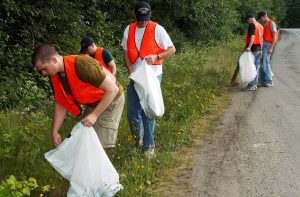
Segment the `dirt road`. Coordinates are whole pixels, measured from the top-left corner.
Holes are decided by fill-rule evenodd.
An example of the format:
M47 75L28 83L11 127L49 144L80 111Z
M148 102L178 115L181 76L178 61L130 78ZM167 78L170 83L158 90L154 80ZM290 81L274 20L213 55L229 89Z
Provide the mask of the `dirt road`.
M282 37L272 58L271 64L274 75L274 87L270 88L260 88L254 92L241 91L237 89L232 90L232 105L227 110L220 122L218 127L213 132L208 134L203 140L205 142L193 149L193 162L190 167L192 169L184 176L190 178L185 178L191 188L190 192L187 191L186 196L197 196L204 197L208 196L225 197L268 197L272 196L285 197L295 197L300 196L300 51L300 29L284 29L282 32Z

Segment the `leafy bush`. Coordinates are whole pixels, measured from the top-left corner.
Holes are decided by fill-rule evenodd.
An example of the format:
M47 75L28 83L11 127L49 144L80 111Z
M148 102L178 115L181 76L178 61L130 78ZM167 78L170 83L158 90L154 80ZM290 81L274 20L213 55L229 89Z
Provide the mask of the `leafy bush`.
M298 28L300 27L300 4L299 0L288 0L286 1L287 9L286 16L287 16L283 22L282 23L285 27Z
M48 192L50 190L50 186L48 185L47 185L40 187L37 183L36 179L32 178L32 177L27 180L18 180L14 177L16 176L11 175L9 178L3 181L1 181L0 188L0 196L10 196L17 197L30 196L32 191ZM40 196L43 196L42 192Z
M50 96L50 89L48 86L47 79L36 76L36 73L26 73L14 67L8 68L10 67L6 67L2 69L2 74L4 74L0 76L0 93L1 91L0 100L0 109L13 109L17 108L25 113L35 110L41 107L46 105L47 101L49 102L50 99L46 99ZM38 78L37 80L34 78Z

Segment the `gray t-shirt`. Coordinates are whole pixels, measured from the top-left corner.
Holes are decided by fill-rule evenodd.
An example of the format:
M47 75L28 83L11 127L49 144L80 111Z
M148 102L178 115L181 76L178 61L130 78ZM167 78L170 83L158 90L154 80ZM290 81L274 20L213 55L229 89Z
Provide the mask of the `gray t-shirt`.
M272 33L277 31L276 24L272 21L270 26L270 30ZM267 21L264 25L264 28L268 23Z
M272 33L277 32L277 28L275 23L272 21L270 26L270 30ZM264 24L264 28L268 23L268 22ZM269 42L264 40L264 43L269 43Z
M270 31L272 32L276 32L277 30L276 25L273 21L270 26Z

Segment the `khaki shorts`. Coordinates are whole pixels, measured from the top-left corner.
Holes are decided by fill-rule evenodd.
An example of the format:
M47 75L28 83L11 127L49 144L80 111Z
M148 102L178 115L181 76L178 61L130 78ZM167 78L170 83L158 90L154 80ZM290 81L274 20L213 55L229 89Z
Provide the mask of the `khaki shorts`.
M122 113L124 107L125 99L124 93L121 95L110 104L103 113L99 116L97 120L93 126L97 134L103 148L108 148L115 147L116 142L117 140L118 128ZM89 113L92 109L92 108L87 107L87 109L84 113L85 115Z

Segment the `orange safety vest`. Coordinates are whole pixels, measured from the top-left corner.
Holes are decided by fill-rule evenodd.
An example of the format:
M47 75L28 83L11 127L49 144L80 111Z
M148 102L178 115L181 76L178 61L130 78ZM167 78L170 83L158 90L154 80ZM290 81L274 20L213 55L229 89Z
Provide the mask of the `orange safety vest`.
M103 66L112 73L112 68L110 66L106 65L102 57L103 49L103 48L98 47L95 54L95 59L99 61L102 66Z
M264 28L264 32L263 37L264 41L271 42L272 42L273 39L271 30L270 28L273 21L269 20L265 26ZM275 43L279 42L278 41L278 31L276 31L275 34Z
M53 88L55 101L61 105L67 110L75 116L77 116L81 114L80 104L89 104L94 103L101 100L104 94L104 90L98 88L94 86L89 83L81 81L77 75L75 67L75 60L78 55L71 55L69 56L64 56L64 63L65 73L71 90L71 94L65 91L60 80L59 79L58 74L50 77L50 79Z
M264 29L263 26L256 21L253 22L255 26L255 38L253 44L258 45L256 44L262 45L263 41L263 33ZM247 45L250 43L250 38L252 38L248 35L248 31L246 34L245 41Z
M127 47L129 58L132 64L134 64L138 58L139 57L141 57L141 59L144 59L144 57L150 54L159 54L163 52L164 50L160 48L156 42L155 37L155 30L157 23L153 22L154 21L149 21L147 24L143 37L140 48L140 51L138 51L135 41L135 34L137 23L137 22L130 24L129 28L127 44ZM154 65L158 65L163 64L163 58L159 60L158 60L153 63Z

